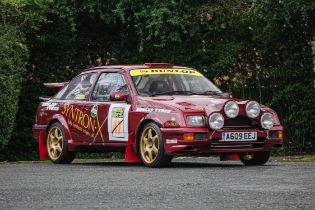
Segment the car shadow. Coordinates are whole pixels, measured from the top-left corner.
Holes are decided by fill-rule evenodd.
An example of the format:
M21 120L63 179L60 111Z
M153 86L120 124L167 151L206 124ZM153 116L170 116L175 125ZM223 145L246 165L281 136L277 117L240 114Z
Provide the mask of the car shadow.
M131 167L140 166L144 166L143 163L128 163L121 161L123 162L109 162L105 160L104 162L99 161L95 162L76 162L71 164L74 165L78 165L95 166L101 166L118 167Z
M246 166L237 161L233 162L232 161L226 162L217 162L219 163L211 162L188 162L182 161L178 162L174 161L176 162L172 162L169 166L164 168L251 168L260 167L265 168L272 167L276 166L274 164L270 163L266 165L258 166ZM101 162L100 161L94 162L82 162L72 163L73 165L92 166L117 167L141 167L146 168L143 163L129 163L123 162L123 160L120 162L110 162L105 160Z
M212 168L223 167L232 168L238 167L236 168L243 167L245 166L237 163L216 163L210 162L212 163L202 162L175 162L171 164L170 167L177 168Z

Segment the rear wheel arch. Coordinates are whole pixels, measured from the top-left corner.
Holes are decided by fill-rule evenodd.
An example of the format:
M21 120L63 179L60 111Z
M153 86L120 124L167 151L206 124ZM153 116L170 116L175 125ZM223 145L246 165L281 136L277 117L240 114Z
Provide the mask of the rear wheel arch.
M56 115L58 116L54 116L49 123L46 129L46 136L48 132L48 131L52 124L56 123L56 122L60 123L63 127L66 137L68 141L71 140L72 140L72 136L68 125L66 119L61 115Z
M54 163L61 164L66 164L71 163L74 159L76 155L76 152L72 152L68 150L68 140L66 136L64 126L57 120L56 120L49 126L46 139L46 146L49 159Z
M50 127L55 123L61 123L58 119L54 118L55 119L52 119L49 123L46 128L46 135L48 132Z

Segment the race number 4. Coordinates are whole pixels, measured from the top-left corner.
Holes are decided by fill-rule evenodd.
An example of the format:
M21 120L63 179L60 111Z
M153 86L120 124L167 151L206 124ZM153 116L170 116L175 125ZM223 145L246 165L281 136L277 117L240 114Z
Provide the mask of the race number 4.
M128 141L128 117L130 106L131 105L123 104L111 104L108 114L108 128L109 140L112 141Z

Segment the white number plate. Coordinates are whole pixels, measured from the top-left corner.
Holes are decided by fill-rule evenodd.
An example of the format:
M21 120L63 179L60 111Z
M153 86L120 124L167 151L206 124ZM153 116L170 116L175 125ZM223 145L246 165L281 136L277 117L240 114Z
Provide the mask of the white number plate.
M257 132L223 132L222 135L222 140L225 141L256 141L257 139Z

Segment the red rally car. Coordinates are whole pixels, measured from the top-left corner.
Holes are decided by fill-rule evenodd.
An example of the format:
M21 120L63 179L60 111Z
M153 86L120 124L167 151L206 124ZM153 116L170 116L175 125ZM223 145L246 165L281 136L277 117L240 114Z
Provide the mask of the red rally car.
M267 162L271 151L282 148L283 140L283 129L275 111L254 101L237 99L223 92L200 73L194 69L168 64L151 64L139 65L105 66L88 69L77 76L68 83L49 83L45 86L61 89L53 98L46 98L38 105L36 120L33 127L34 137L39 141L40 160L50 159L54 163L71 163L75 157L76 152L97 151L109 152L114 151L125 152L125 161L130 162L143 162L146 166L153 167L165 166L171 162L173 156L192 155L220 154L222 160L240 159L245 165L260 165Z

